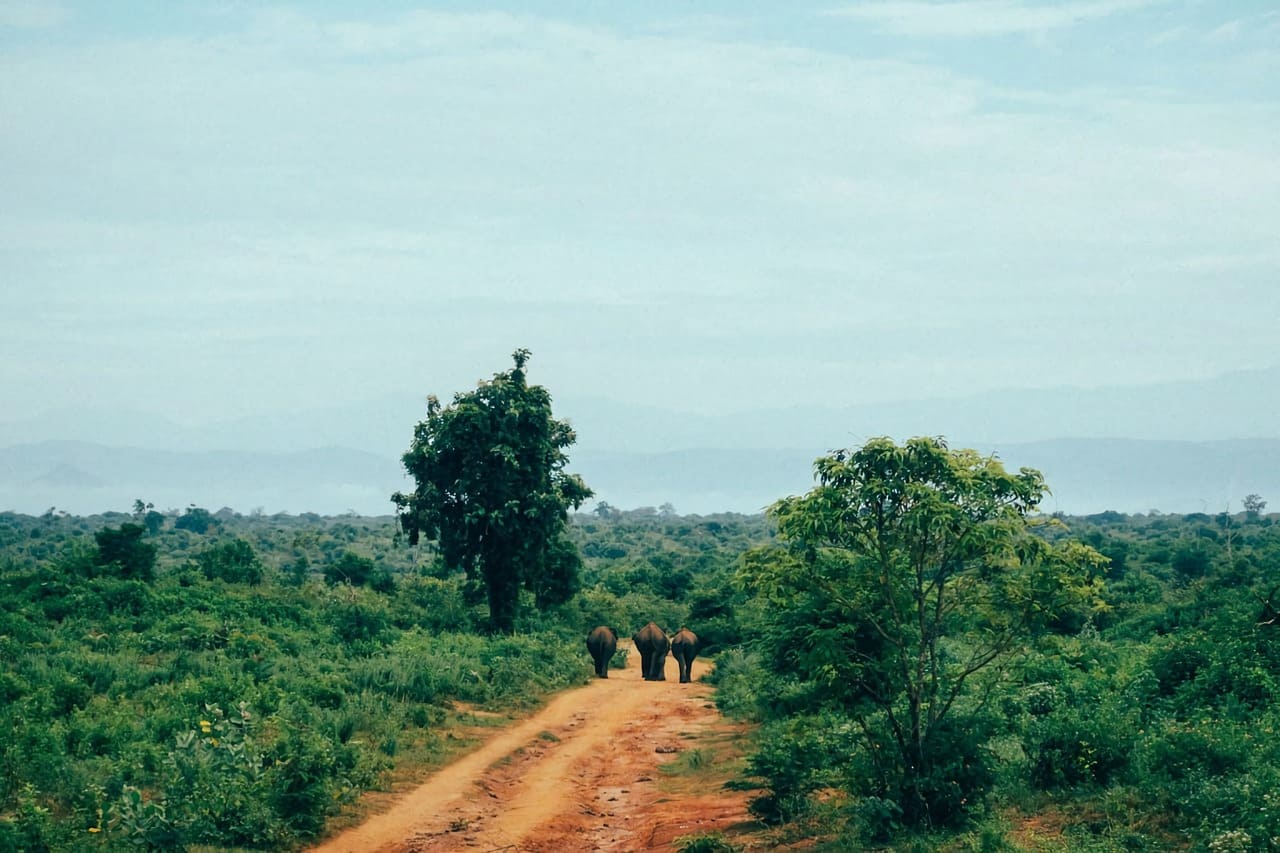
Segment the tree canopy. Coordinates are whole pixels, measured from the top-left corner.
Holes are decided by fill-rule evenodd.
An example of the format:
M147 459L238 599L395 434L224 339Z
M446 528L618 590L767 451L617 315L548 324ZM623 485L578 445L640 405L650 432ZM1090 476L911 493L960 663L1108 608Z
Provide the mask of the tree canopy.
M864 772L857 785L875 791L907 825L936 824L956 819L985 782L969 724L984 695L971 684L978 674L1011 657L1034 629L1046 626L1067 611L1099 606L1097 570L1106 561L1092 549L1069 540L1055 545L1034 534L1032 513L1047 490L1039 472L1025 468L1009 474L997 460L969 450L951 450L941 439L917 438L900 445L881 437L854 451L838 451L816 461L817 486L805 496L782 499L769 509L784 545L755 550L745 559L741 577L748 590L762 597L768 624L766 661L789 688L788 701L808 711L834 710L854 721Z
M580 477L564 472L568 459L565 451L577 438L567 422L553 418L550 395L544 387L527 384L525 370L530 353L522 348L513 354L514 368L481 382L474 391L456 394L451 405L443 408L435 395L428 397L427 419L416 425L410 449L402 456L405 469L417 484L413 494L394 493L400 523L413 545L422 537L436 541L444 567L463 570L487 595L493 629L508 633L514 629L521 587L532 592L539 607L565 602L577 591L580 556L565 535L568 509L578 507L593 494Z

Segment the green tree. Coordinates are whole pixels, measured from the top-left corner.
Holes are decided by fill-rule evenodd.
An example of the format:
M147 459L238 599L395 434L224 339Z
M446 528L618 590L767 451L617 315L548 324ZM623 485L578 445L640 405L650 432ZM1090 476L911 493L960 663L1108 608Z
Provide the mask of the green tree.
M174 525L175 529L187 530L199 534L205 534L218 523L211 513L206 509L192 505L185 510L184 514L175 520Z
M98 552L94 562L103 573L127 579L134 579L149 582L153 580L157 551L156 547L143 541L144 528L140 525L124 522L119 528L105 528L94 534Z
M196 563L209 580L217 578L230 583L243 583L256 586L262 582L264 574L263 564L250 544L243 539L235 538L228 541L213 545L196 556Z
M345 583L355 586L365 586L373 575L375 570L374 561L347 549L335 560L326 565L323 572L326 583L333 585Z
M839 451L815 461L818 485L805 496L785 498L769 508L782 544L749 552L739 575L747 590L759 597L767 624L765 660L791 686L786 698L800 714L837 710L852 719L860 750L850 763L862 768L856 784L878 803L889 802L904 825L939 825L957 821L989 784L982 747L984 693L974 676L995 672L1021 649L1033 631L1068 610L1101 606L1099 572L1106 558L1071 539L1054 544L1035 534L1033 512L1047 490L1039 472L1028 468L1009 474L997 460L969 450L950 450L942 439L917 438L900 445L881 437L854 451Z
M513 354L514 368L483 382L473 392L456 394L452 405L442 408L436 396L429 396L427 419L417 424L410 448L402 461L417 485L413 494L394 493L400 524L413 545L423 536L437 541L446 567L462 570L487 593L492 628L503 633L513 632L522 585L534 593L539 607L564 602L576 592L580 556L566 538L567 510L579 507L592 493L578 476L565 473L566 450L576 438L568 423L552 417L551 397L543 387L526 383L525 367L530 353L522 348Z

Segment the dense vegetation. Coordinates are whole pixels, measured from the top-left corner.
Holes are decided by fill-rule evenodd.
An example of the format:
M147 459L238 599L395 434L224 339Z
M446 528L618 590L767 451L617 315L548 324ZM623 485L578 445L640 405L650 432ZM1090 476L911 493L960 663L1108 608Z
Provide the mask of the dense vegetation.
M824 836L849 849L892 843L905 849L1280 850L1280 665L1280 517L1264 515L1255 495L1251 509L1243 513L1126 516L1116 513L1045 519L1039 533L1051 548L1076 539L1106 557L1094 605L1047 612L1041 625L1028 624L1006 665L972 673L971 689L961 692L924 758L904 772L901 760L885 763L895 741L885 733L889 708L877 706L877 691L908 690L912 674L884 667L887 639L858 620L849 625L845 601L810 595L812 583L794 586L788 607L776 593L755 617L755 642L720 658L717 669L722 707L762 723L752 771L765 788L752 807L767 820L788 822L783 834ZM980 609L960 614L960 633L944 638L940 668L956 672L980 644L996 639ZM759 570L746 561L742 581L757 586ZM911 803L922 788L929 793L924 814ZM786 501L774 510L786 519L794 506Z
M605 621L629 632L654 617L674 626L697 612L720 643L737 640L730 583L737 555L764 536L764 520L732 516L694 520L641 511L583 516L568 531L587 558L582 592L566 603L539 612L529 590L513 635L489 634L487 607L470 603L465 575L442 571L429 548L411 549L398 540L394 518L241 515L196 507L162 513L140 502L133 513L79 518L51 511L40 517L0 513L0 851L213 847L287 850L317 836L328 818L400 773L439 764L479 724L472 707L513 713L531 707L548 691L588 681L592 671L581 640L590 627Z
M1280 846L1280 522L1258 505L1235 515L1027 517L1041 546L1019 540L1022 556L1088 547L1102 556L1086 596L1019 624L1001 664L974 672L936 728L925 775L914 782L872 754L888 720L866 692L883 685L850 650L867 651L865 625L848 625L847 614L872 602L837 599L803 584L765 594L758 575L782 554L793 582L815 577L814 555L833 543L806 540L795 500L777 517L679 516L670 508L620 511L604 505L572 518L566 533L584 561L578 594L539 610L533 591L524 588L513 634L489 633L487 607L468 598L465 576L444 570L430 547L407 548L392 518L241 515L196 507L83 517L0 515L0 850L226 847L288 850L316 837L335 813L351 809L360 793L437 764L475 733L477 706L506 712L530 708L547 692L590 679L582 638L594 624L609 623L627 633L647 621L694 626L716 658L719 703L759 727L750 767L755 808L779 839L819 836L838 848L1013 849L1053 840L1070 849L1268 850ZM944 670L1009 624L970 611L933 650ZM903 801L924 791L929 809Z

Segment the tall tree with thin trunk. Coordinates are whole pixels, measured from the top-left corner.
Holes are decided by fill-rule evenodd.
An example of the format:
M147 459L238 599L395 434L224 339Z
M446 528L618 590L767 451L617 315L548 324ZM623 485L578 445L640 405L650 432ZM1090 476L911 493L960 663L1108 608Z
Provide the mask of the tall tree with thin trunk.
M539 608L566 601L577 591L580 557L566 535L568 511L579 506L593 494L579 476L564 472L568 459L565 451L577 438L567 422L553 418L550 394L541 386L527 384L525 368L531 353L522 348L513 354L514 368L481 382L474 391L456 394L452 404L444 408L434 395L428 398L427 418L416 425L412 444L402 458L407 472L417 483L413 494L394 493L400 524L413 546L423 537L437 542L445 567L461 570L487 594L492 629L506 634L514 630L522 587L531 591Z

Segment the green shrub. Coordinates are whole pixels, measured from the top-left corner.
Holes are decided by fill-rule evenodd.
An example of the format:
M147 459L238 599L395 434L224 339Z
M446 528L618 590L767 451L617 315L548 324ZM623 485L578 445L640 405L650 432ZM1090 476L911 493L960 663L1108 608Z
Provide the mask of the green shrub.
M326 565L323 572L326 583L333 585L345 583L354 586L364 586L368 584L375 571L375 565L373 560L347 550L336 560Z
M760 670L757 655L736 647L725 650L716 657L715 666L703 680L716 686L715 701L720 711L730 717L749 718L757 712L760 703L759 688L763 674Z
M1185 638L1172 638L1155 650L1150 657L1150 667L1159 684L1161 695L1171 696L1184 685L1192 682L1210 664L1210 655L1201 647L1202 637L1196 636Z
M475 629L472 617L472 608L467 604L457 583L426 576L417 576L404 581L392 603L392 613L396 626L406 629L419 627L433 633L465 631Z
M765 724L760 731L755 752L748 757L747 773L762 780L768 792L749 801L750 812L768 824L791 821L808 811L810 793L835 783L852 746L852 738L848 722L833 716L804 716L783 719Z
M352 748L339 745L314 732L293 729L288 731L274 749L272 756L272 771L269 783L271 804L289 831L297 837L308 838L315 836L323 829L325 817L343 794L351 792L339 781L357 764Z
M55 849L55 834L54 822L49 808L41 804L33 786L26 784L18 797L15 812L11 815L0 815L0 851L13 851L17 853L41 853Z
M1244 737L1245 731L1225 720L1207 718L1197 722L1168 721L1142 740L1139 751L1139 761L1145 778L1167 781L1196 780L1222 776L1240 770L1248 761L1249 740Z
M1193 579L1202 577L1209 572L1212 557L1209 546L1202 541L1197 540L1180 545L1172 555L1171 565L1175 573L1186 579Z
M1031 762L1030 772L1033 784L1044 791L1083 784L1107 785L1128 769L1136 733L1131 722L1115 705L1085 701L1068 703L1033 721L1029 727L1026 750Z
M738 853L743 849L728 842L723 833L714 832L695 835L685 836L675 839L676 849L681 853Z
M378 647L384 639L391 622L385 601L356 589L351 589L331 597L326 608L326 615L338 639L361 653L370 653Z
M261 561L251 545L243 539L236 538L231 540L212 545L197 556L195 561L207 580L219 579L229 583L242 583L250 585L258 585L263 581L264 569Z
M124 523L118 529L106 528L93 534L99 548L95 563L101 573L127 579L135 579L147 582L153 581L157 552L157 547L142 540L146 528L140 525Z

